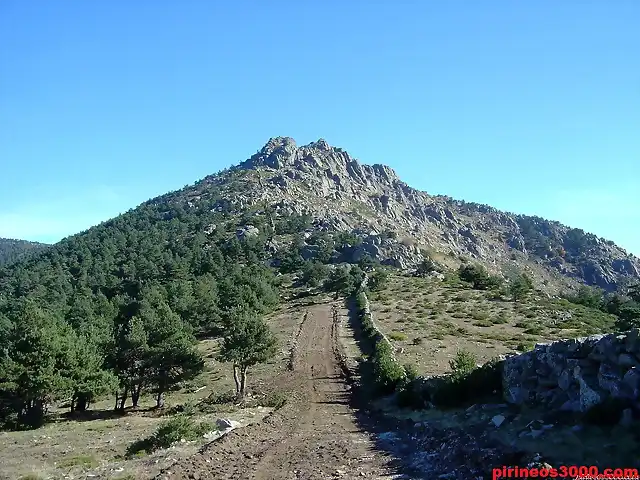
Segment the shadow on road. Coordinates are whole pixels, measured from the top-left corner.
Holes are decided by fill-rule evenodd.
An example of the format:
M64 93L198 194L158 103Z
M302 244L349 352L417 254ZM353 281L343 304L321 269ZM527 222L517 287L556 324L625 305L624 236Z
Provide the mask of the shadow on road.
M372 378L371 365L367 362L359 362L357 376L361 381L353 385L349 401L355 413L358 426L365 432L371 435L376 448L389 459L388 466L399 475L407 475L406 479L428 478L421 475L421 472L411 466L413 455L419 447L410 435L414 422L397 420L377 414L371 410L371 400L375 395L370 383L367 379ZM347 303L349 324L354 334L356 344L364 355L368 356L372 355L372 347L364 336L357 315L357 308L353 300L349 299Z

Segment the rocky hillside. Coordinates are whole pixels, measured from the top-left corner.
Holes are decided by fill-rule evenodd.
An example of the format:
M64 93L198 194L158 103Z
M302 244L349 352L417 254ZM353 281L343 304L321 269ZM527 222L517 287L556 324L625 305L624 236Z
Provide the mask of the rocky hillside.
M351 249L352 260L367 256L401 268L411 267L421 261L425 254L444 264L455 266L463 259L485 264L492 272L508 275L514 268L527 271L543 289L581 282L613 292L620 285L640 278L640 260L611 242L580 230L541 218L507 213L488 206L460 201L444 196L435 196L412 188L402 181L392 169L383 165L364 165L340 148L332 147L324 139L300 147L289 137L271 138L264 147L249 159L227 171L205 178L194 186L170 195L174 201L195 208L215 195L221 198L215 209L244 214L254 211L256 218L246 217L251 232L266 217L282 214L307 214L314 218L314 229L355 232L359 247ZM312 258L315 246L309 245L303 252Z
M0 238L0 265L6 264L14 261L29 253L37 252L48 246L41 243L22 240Z

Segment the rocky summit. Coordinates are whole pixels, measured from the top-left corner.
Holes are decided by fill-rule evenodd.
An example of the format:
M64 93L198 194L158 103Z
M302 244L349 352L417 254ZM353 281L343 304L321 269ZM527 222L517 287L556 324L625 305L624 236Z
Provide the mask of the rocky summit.
M281 214L310 214L314 220L314 229L355 232L360 238L360 245L351 252L356 258L367 255L375 259L400 268L411 268L428 256L450 266L468 260L483 264L494 273L505 275L515 268L528 272L542 289L582 283L611 291L640 277L640 260L610 241L551 220L503 212L489 206L457 200L416 190L402 181L391 167L379 164L367 165L359 162L341 148L332 147L323 139L299 147L290 137L272 138L252 157L226 172L208 177L187 192L191 205L207 196L207 185L216 184L222 187L233 177L242 177L244 184L233 199L223 200L227 207L230 201L238 213L249 208L268 206ZM305 250L308 257L313 257L313 246Z

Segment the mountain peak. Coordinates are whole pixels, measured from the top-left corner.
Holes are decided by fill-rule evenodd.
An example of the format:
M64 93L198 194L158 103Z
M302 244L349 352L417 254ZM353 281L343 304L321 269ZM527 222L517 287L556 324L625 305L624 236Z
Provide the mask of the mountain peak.
M361 184L381 182L389 186L399 181L399 178L393 169L385 165L370 165L362 164L341 148L332 146L323 138L305 145L298 146L294 138L279 136L270 138L267 142L257 153L236 167L242 169L257 169L264 168L277 170L283 173L289 172L289 176L306 176L312 175L334 179L343 184L349 180L354 180Z

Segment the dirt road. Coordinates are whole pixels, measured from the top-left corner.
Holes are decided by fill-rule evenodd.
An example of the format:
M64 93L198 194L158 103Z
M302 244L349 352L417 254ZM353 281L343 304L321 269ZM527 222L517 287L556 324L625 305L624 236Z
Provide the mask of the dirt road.
M298 345L293 360L293 370L274 379L275 385L280 389L293 392L286 405L260 424L237 430L205 447L200 453L175 465L156 478L182 478L232 480L303 480L336 478L349 479L361 479L394 478L393 473L383 452L375 449L371 437L360 428L356 419L356 412L350 405L350 393L335 352L336 338L330 304L311 306L299 332Z

